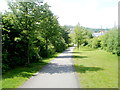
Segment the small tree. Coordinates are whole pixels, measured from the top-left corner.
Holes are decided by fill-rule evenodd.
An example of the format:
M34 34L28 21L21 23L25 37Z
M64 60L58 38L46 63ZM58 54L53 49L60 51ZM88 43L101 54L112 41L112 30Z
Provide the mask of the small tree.
M80 26L79 23L78 23L75 28L74 31L74 40L77 45L78 49L79 47L83 42L84 38L84 36L83 30Z

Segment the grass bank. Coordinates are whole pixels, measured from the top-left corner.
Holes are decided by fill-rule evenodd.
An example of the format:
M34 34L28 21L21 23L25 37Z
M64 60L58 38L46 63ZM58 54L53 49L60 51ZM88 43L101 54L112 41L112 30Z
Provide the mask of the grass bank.
M41 60L43 61L38 63L33 63L26 67L19 67L9 71L5 73L2 77L2 88L17 88L30 78L32 76L46 65L52 60L60 54L61 53L56 53L58 54L55 54L49 58Z
M89 47L82 47L79 49L75 48L73 53L74 55L74 64L77 74L78 77L80 82L80 86L83 88L118 88L118 59L117 55L114 55L108 52L102 50L87 48Z

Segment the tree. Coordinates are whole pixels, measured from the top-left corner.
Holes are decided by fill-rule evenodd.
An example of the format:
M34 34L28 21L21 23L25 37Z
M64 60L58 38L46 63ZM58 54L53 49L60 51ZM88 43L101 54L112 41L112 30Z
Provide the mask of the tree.
M20 66L29 65L29 64L34 62L38 62L43 58L48 57L56 52L60 52L66 49L66 45L68 44L67 40L68 39L63 36L67 35L66 36L69 34L64 31L65 29L60 26L58 22L57 18L52 12L49 8L49 6L46 2L44 5L41 5L37 2L9 2L10 10L12 11L4 13L2 16L3 17L2 22L3 26L2 31L2 38L3 54L2 52L3 58L3 71L6 70Z
M66 26L65 26L61 27L62 38L63 36L64 39L66 44L69 44L70 42L70 38L69 33L70 35L70 29Z
M76 42L78 49L79 47L83 42L84 38L84 36L83 28L81 28L79 24L80 23L78 23L75 28L74 31L74 36L75 44Z

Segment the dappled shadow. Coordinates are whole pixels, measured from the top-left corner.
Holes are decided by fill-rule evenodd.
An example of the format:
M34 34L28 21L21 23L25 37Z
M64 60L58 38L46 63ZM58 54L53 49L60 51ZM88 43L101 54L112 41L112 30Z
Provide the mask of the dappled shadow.
M100 68L100 67L87 67L82 65L74 65L74 67L73 67L73 65L60 65L56 63L51 63L42 69L39 73L48 73L48 74L55 74L55 73L72 73L75 72L75 71L79 73L86 73L87 71L94 71L95 73L96 71L104 70L103 68ZM75 69L74 68L75 67ZM75 70L75 69L77 69Z
M63 52L71 51L70 50L70 49L68 49Z
M59 56L56 58L72 58L71 54L70 56L64 55L66 56Z
M71 48L69 48L65 50L62 52L65 53L71 51Z
M28 66L19 67L8 71L4 74L2 75L2 79L12 78L17 77L23 77L28 78L34 75L31 74L38 72L41 68L43 66L49 64L43 61L39 62L41 63L35 63L31 64Z
M56 63L51 63L49 64L42 69L39 73L47 73L51 74L60 73L71 73L75 71L73 65L60 65Z
M55 73L72 73L75 72L75 70L72 64L68 64L68 65L61 65L56 63L49 63L50 64L43 62L42 63L36 64L37 67L38 65L46 65L46 66L43 67L41 70L39 71L40 68L39 69L35 67L35 65L34 66L29 66L29 67L21 68L21 69L16 69L16 70L14 70L12 73L9 73L7 74L7 77L3 76L3 79L6 79L6 78L14 78L14 77L26 77L26 78L29 78L29 77L33 76L32 73L36 73L38 71L40 72L38 74L41 73L55 74ZM86 67L82 65L75 65L75 68L76 68L76 72L79 72L79 73L86 73L87 71L99 71L99 70L103 70L102 68L99 67ZM46 64L48 64L47 66ZM24 69L27 68L27 69ZM33 67L34 67L34 68Z
M96 71L105 70L99 67L88 67L81 65L75 65L76 71L76 72L81 73L86 73L88 71Z
M11 72L6 73L6 75L3 75L3 79L9 78L20 77L24 77L28 78L34 75L31 74L38 72L39 70L39 73L47 73L51 74L60 73L70 73L75 72L75 70L73 66L73 65L70 64L66 65L60 65L56 63L49 63L49 64L45 62L44 63L44 59L43 62L37 63L35 64L37 65L32 65L32 64L29 66L21 68L17 68L13 70L9 71ZM77 68L76 71L81 73L85 73L87 71L95 71L102 70L101 68L97 67L86 67L81 65L79 66L74 66ZM89 58L86 56L77 56L75 55L71 56L73 55L69 55L66 53L74 53L72 54L76 53L80 54L82 52L70 52L70 49L66 49L68 50L65 50L66 55L62 56L58 56L57 58L61 58L62 61L65 57L65 60L67 60L67 58L73 58L71 57L78 58ZM44 66L45 64L46 66L41 69L43 70L40 70L42 66ZM52 58L51 56L50 58Z

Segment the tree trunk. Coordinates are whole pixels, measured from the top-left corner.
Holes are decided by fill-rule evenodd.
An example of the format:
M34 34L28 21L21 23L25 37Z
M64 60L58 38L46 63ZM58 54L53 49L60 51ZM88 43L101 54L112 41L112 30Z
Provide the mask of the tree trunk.
M77 48L79 48L79 42L77 42Z
M46 50L46 57L48 57L48 40L46 36L46 42L45 46Z

